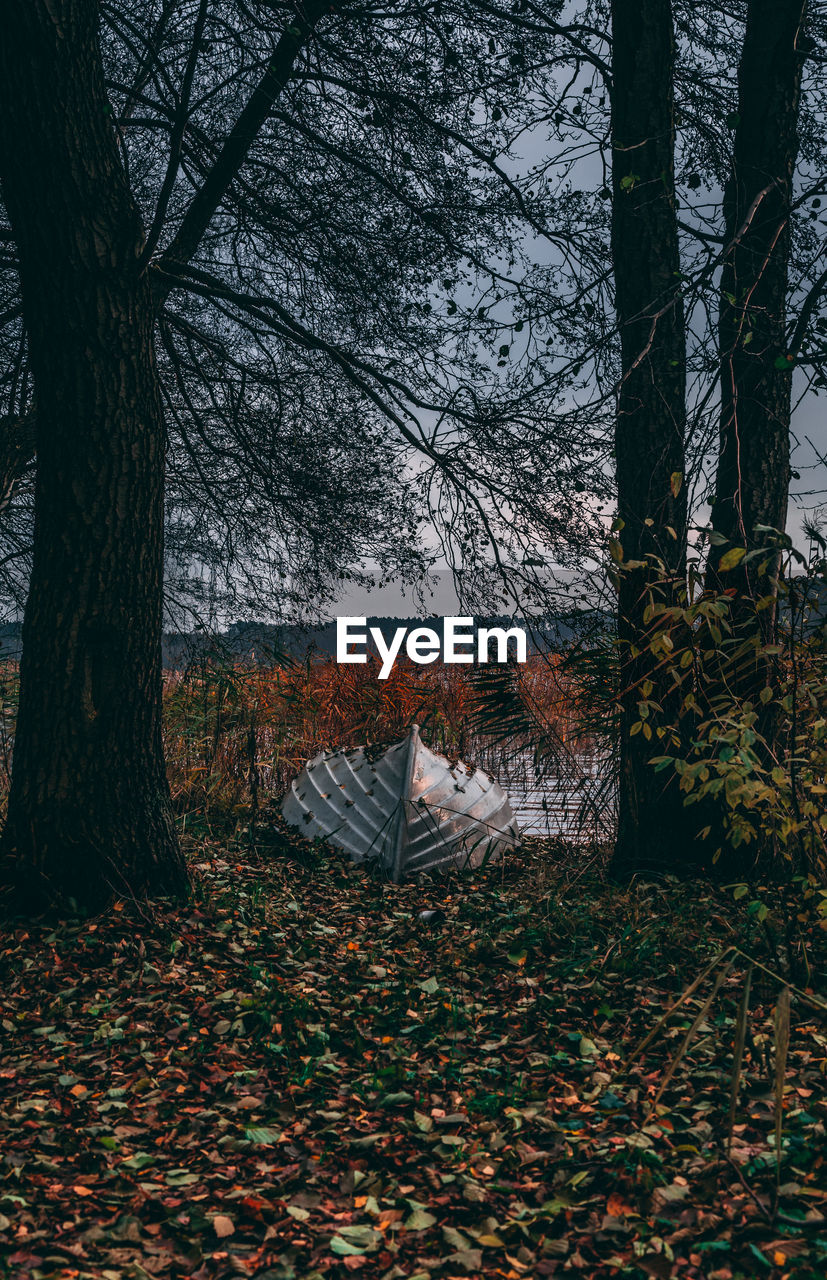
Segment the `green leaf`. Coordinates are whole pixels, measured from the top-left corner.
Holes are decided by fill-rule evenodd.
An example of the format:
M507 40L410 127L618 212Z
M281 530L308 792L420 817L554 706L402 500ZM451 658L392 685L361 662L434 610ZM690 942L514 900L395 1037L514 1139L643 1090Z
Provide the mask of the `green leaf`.
M339 1235L334 1235L330 1241L329 1247L333 1253L342 1256L357 1256L364 1255L366 1250L350 1243Z
M282 1136L282 1131L271 1127L253 1127L245 1129L245 1135L246 1139L256 1145L273 1145L277 1143Z
M368 1149L380 1140L388 1138L391 1135L386 1131L378 1131L350 1139L350 1145L358 1149Z
M175 1187L181 1187L195 1185L199 1180L199 1176L184 1169L170 1171L166 1176L165 1180L168 1186Z
M134 1155L121 1162L121 1167L136 1171L140 1171L153 1165L156 1163L156 1157L151 1154L143 1152L136 1152Z
M437 1218L432 1214L425 1210L417 1208L404 1220L404 1226L407 1230L414 1231L421 1231L426 1230L436 1224Z
M381 1239L381 1234L368 1225L358 1224L341 1226L338 1230L338 1236L345 1239L363 1249L369 1249Z
M744 558L746 554L746 547L733 547L723 555L719 563L719 571L725 572L736 567Z
M447 1243L455 1249L460 1250L469 1250L472 1246L471 1241L455 1228L448 1226L442 1226L442 1233Z

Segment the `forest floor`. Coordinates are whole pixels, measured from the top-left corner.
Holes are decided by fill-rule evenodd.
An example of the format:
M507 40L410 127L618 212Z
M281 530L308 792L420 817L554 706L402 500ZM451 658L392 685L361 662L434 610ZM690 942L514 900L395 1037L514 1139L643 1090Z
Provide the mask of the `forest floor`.
M0 941L0 1272L22 1278L253 1277L286 1280L357 1275L366 1280L541 1276L750 1278L813 1277L827 1273L826 1021L805 992L792 992L788 1051L783 984L758 967L745 1005L746 952L773 969L754 908L722 889L665 882L615 889L533 847L485 873L416 886L391 886L324 852L269 850L203 833L189 841L197 888L191 904L141 921L127 903L93 921L6 927ZM739 1005L747 1033L729 1151L727 1137ZM775 1170L776 1089L783 1085L782 1163ZM705 968L710 971L671 1018L658 1021ZM681 1057L680 1044L699 1014L698 1033ZM640 1058L629 1061L643 1035L657 1031Z

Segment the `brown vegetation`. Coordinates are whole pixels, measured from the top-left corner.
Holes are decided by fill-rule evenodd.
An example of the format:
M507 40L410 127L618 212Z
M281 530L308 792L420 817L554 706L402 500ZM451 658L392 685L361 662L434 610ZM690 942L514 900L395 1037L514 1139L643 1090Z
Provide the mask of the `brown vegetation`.
M400 660L387 680L379 681L376 661L346 667L323 655L298 662L263 665L229 656L217 647L194 658L183 670L166 672L164 686L164 732L168 773L175 809L180 815L197 810L242 816L282 793L306 760L321 750L399 739L415 721L432 747L448 756L491 765L493 755L506 752L471 723L478 692L475 667L435 665L426 667ZM517 675L525 695L562 744L574 748L583 745L577 728L574 678L561 670L561 658L534 654ZM17 687L17 664L8 661L0 670L0 803L8 793Z

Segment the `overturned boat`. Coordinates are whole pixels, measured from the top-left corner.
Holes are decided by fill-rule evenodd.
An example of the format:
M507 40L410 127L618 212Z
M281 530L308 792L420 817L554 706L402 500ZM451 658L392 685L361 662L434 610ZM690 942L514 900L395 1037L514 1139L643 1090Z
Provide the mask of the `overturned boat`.
M374 859L395 882L421 871L467 866L479 867L519 844L519 831L506 793L488 774L460 763L451 764L446 758L430 750L421 740L418 727L414 724L405 739L386 748L359 747L335 752L323 752L307 763L292 784L282 806L283 818L309 838L320 837L349 853L355 863Z

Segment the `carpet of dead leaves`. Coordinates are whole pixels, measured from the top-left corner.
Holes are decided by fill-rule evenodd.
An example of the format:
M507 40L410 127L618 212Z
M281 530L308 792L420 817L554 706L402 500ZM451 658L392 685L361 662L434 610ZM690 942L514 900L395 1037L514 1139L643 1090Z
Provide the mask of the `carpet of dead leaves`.
M631 1064L629 1054L696 975L729 943L761 950L729 893L697 886L641 884L624 891L546 861L535 847L480 875L396 888L322 851L257 846L202 835L191 842L196 890L190 905L142 919L128 903L95 920L9 925L0 934L0 1273L24 1280L64 1277L303 1280L354 1275L370 1280L574 1275L769 1280L827 1275L825 1100L827 1038L824 1017L793 992L780 1169L773 1146L773 1011L779 984L756 969L731 1147L727 1141L734 1026L746 961L734 963L656 1106L652 1103L690 1023L710 993L710 977Z

